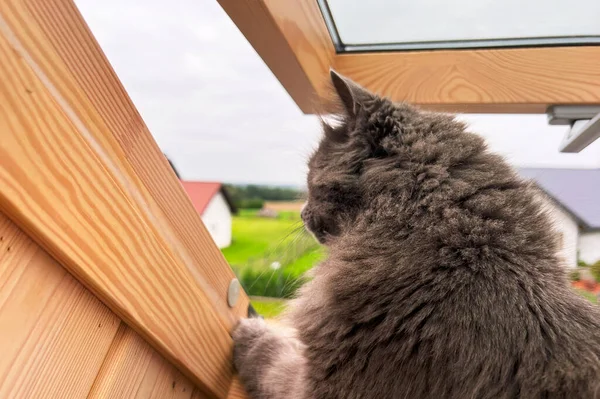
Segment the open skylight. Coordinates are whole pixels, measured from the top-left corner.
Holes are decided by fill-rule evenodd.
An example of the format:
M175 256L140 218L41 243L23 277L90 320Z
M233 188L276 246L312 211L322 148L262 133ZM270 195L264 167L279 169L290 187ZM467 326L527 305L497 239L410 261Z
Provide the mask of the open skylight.
M450 49L456 48L527 47L600 44L600 1L594 0L476 0L421 0L417 1L361 0L319 0L319 4L338 52Z

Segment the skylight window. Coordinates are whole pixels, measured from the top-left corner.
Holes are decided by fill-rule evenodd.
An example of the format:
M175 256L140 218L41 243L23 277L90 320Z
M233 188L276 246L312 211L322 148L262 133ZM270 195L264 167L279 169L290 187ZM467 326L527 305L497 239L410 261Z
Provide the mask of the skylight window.
M596 0L476 0L421 0L417 1L361 0L319 0L319 4L338 52L451 49L456 48L532 47L600 44L600 2Z

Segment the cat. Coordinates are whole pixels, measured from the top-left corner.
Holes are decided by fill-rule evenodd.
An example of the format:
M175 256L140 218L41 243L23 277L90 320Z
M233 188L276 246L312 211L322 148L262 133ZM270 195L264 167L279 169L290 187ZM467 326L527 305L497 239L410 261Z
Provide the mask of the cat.
M428 112L378 96L331 70L332 85L342 107L339 124L323 124L324 136L309 162L308 199L301 215L306 227L328 250L328 257L313 270L313 279L302 288L278 328L258 318L242 319L233 331L234 363L251 399L414 398L600 398L600 310L570 289L552 223L532 183L520 178L502 157L489 152L483 140L451 115Z

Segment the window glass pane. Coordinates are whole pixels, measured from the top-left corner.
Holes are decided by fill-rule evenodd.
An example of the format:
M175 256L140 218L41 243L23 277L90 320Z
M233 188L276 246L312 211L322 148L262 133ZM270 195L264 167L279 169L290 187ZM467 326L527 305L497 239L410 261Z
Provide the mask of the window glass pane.
M376 45L389 45L394 44L400 48L463 47L496 47L522 45L600 43L600 1L595 0L401 0L326 0L328 8L342 43L346 46Z

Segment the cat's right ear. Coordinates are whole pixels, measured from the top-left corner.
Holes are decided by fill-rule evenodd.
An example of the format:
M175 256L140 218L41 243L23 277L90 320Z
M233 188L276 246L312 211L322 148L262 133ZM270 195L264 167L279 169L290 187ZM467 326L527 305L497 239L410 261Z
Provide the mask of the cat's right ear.
M332 69L330 69L330 77L336 92L346 112L352 116L356 116L359 111L364 105L367 102L374 99L374 95L350 79L338 73Z

